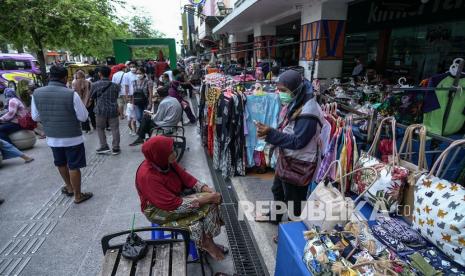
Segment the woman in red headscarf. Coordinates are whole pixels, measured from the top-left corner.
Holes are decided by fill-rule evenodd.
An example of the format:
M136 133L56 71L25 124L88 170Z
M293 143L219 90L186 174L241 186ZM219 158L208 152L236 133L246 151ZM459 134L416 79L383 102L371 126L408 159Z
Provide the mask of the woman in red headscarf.
M165 136L155 136L142 145L142 151L145 157L136 174L136 186L141 202L141 209L148 220L161 226L180 227L188 228L191 233L191 238L198 246L206 251L216 260L222 260L227 251L225 247L214 243L213 238L220 234L223 221L218 206L222 200L221 195L215 192L207 185L200 182L188 173L181 166L176 163L176 154L173 147L174 143L173 139ZM186 196L182 196L183 190L193 189L196 193Z

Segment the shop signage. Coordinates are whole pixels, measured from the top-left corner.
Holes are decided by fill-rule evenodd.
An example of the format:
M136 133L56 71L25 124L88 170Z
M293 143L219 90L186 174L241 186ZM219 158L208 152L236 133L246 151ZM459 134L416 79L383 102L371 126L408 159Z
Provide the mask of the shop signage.
M189 2L193 5L197 6L198 5L202 5L204 4L206 0L189 0Z
M372 30L377 30L385 28L398 27L406 27L416 25L450 21L457 20L463 20L465 12L465 1L461 0L431 0L424 3L426 1L412 0L418 3L414 5L410 5L407 9L403 10L398 7L383 4L382 1L367 1L357 2L353 4L349 4L347 26L348 33L353 33Z

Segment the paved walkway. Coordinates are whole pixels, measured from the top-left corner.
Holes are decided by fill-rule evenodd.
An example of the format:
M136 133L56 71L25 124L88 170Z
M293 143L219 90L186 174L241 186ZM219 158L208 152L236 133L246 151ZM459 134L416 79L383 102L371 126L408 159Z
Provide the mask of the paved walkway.
M136 214L136 227L150 226L148 222L140 212L138 195L134 187L135 171L143 158L139 147L131 148L126 146L135 138L130 136L123 120L121 128L122 153L118 156L96 155L94 150L98 147L97 134L85 135L88 167L83 171L83 191L90 191L94 193L94 198L80 205L73 204L72 199L64 196L59 192L62 182L53 164L51 152L44 140L39 140L35 147L25 152L37 160L25 165L21 159L7 160L0 169L0 196L7 200L0 207L0 275L94 275L98 274L103 257L100 244L100 240L103 235L128 229L131 224L133 214ZM211 184L211 177L197 131L197 127L187 126L186 133L188 148L181 163L198 179ZM229 255L226 260L219 263L213 263L213 270L233 274L234 270L232 259ZM200 275L199 265L188 266L188 275ZM228 245L224 232L216 241Z

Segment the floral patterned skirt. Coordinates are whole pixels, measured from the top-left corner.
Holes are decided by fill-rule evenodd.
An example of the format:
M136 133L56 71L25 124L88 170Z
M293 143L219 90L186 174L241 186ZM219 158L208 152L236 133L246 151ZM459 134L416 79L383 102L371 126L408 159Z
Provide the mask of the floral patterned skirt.
M177 227L189 229L191 235L190 238L195 242L197 246L201 246L202 237L204 233L209 236L214 237L218 236L221 231L221 226L224 224L220 210L218 205L214 204L207 204L199 208L192 208L191 204L193 200L199 198L206 193L196 193L194 194L183 197L183 203L176 210L170 211L163 210L152 205L148 204L144 210L144 214L148 220L163 227Z

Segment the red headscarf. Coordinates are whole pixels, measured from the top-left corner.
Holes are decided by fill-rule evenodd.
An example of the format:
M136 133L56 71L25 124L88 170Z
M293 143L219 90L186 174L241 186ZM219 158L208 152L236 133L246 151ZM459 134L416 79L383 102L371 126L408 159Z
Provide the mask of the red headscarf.
M183 190L188 188L192 188L198 181L175 162L170 164L168 160L170 155L173 151L174 142L172 138L161 136L156 136L143 144L142 149L145 159L142 163L136 175L136 186L141 202L141 208L143 212L148 203L163 210L172 211L178 208L182 202L180 195Z

